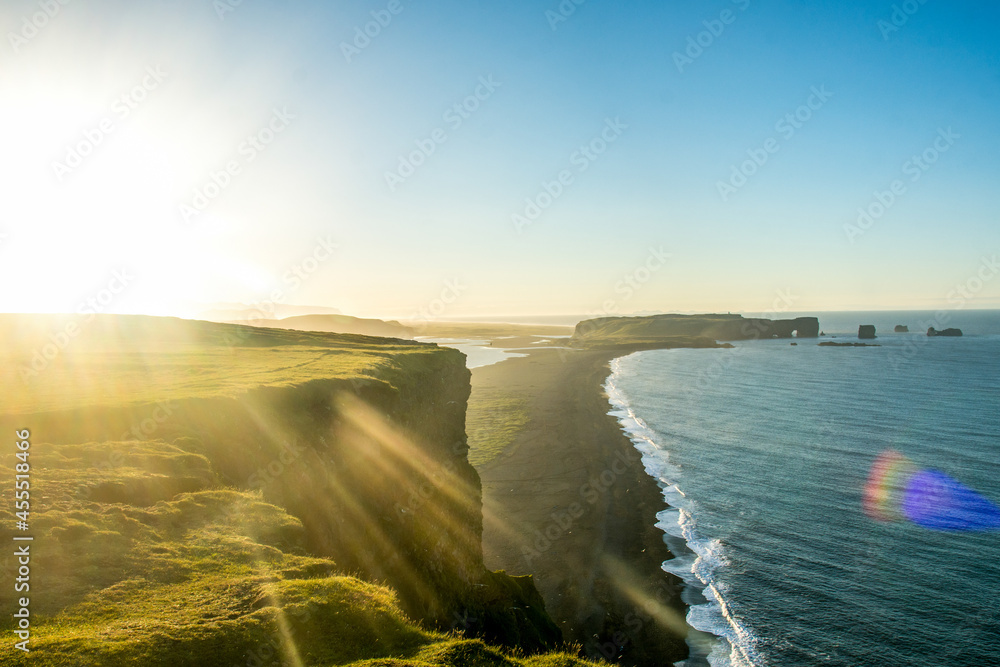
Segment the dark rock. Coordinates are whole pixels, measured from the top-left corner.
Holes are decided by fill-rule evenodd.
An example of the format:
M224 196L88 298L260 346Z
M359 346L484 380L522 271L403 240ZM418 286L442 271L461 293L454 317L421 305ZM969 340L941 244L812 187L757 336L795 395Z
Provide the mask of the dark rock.
M955 328L949 328L939 331L932 327L927 330L927 336L935 337L940 336L955 337L959 337L963 335L962 330Z
M882 345L877 344L861 343L841 343L829 341L819 342L817 346L832 347L877 347Z
M858 339L876 339L876 330L874 325L860 325L859 328Z
M908 326L906 325L896 325L894 328L894 332L897 333L904 333L909 332Z

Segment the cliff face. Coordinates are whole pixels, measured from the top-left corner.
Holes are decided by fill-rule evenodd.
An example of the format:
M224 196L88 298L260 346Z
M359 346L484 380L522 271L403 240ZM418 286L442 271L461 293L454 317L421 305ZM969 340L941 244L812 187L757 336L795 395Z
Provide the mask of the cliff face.
M401 605L411 615L441 629L455 629L530 651L554 647L561 639L530 579L487 572L483 564L480 478L467 459L465 415L471 377L459 352L434 346L349 336L295 337L292 332L251 331L233 325L171 324L175 333L191 330L183 342L156 340L155 326L145 322L138 340L134 326L118 345L104 335L92 345L84 340L58 364L27 380L38 403L46 392L58 394L62 408L36 413L9 404L0 420L4 428L30 428L47 448L90 442L168 442L193 460L210 462L211 473L174 470L170 475L146 476L123 484L86 471L75 494L78 502L152 505L180 494L221 488L261 492L264 501L282 508L302 523L305 538L279 547L333 560L339 570L388 584L398 592ZM119 392L102 389L86 396L65 386L105 386L94 377L99 373L120 375L112 384ZM110 459L97 465L111 472L122 465ZM140 350L141 357L133 360L129 350ZM223 380L212 374L221 367Z
M816 317L804 317L782 320L773 320L758 318L745 318L740 315L719 314L691 315L666 314L642 317L613 317L592 319L578 323L571 340L573 344L585 346L594 341L613 342L623 345L633 342L644 344L666 339L687 337L692 340L705 339L716 341L802 337L817 337L819 333L819 323Z

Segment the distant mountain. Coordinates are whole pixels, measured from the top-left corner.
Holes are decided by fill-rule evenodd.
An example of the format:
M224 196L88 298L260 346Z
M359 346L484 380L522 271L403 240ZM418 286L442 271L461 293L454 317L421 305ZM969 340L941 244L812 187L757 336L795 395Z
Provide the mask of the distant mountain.
M377 319L367 319L337 314L321 314L290 317L272 321L262 322L260 326L292 330L358 334L381 337L411 339L416 333L414 329L405 326L396 321L385 321Z
M218 322L234 322L252 324L262 320L273 320L308 315L338 315L342 312L336 308L317 306L303 306L283 304L272 304L214 303L208 309L198 312L196 319Z

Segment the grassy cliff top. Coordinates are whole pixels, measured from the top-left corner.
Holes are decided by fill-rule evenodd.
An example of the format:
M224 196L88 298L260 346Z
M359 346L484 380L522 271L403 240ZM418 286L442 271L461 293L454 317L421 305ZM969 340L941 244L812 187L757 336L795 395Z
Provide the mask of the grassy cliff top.
M0 413L21 414L88 406L220 396L232 397L255 387L299 385L317 379L384 378L390 369L420 363L433 363L443 355L458 355L457 351L405 340L376 338L359 335L285 330L169 318L112 315L80 316L0 315L0 378L8 389L0 399Z
M744 320L740 314L661 314L652 316L614 317L595 318L578 323L574 332L574 339L594 338L615 339L646 338L664 336L699 336L715 325Z
M385 500L389 485L405 488L416 459L430 470L452 470L433 460L433 452L452 451L448 420L460 431L464 401L449 400L427 419L442 428L428 430L427 448L376 414L361 427L349 418L337 420L309 403L312 388L331 389L318 381L359 379L411 402L423 394L450 396L436 381L461 381L465 368L459 351L408 341L135 316L48 316L0 315L0 354L6 388L0 401L0 418L32 431L30 452L18 459L13 446L0 453L0 496L0 540L9 544L17 532L10 483L30 463L31 590L32 652L0 651L0 665L255 665L439 667L579 667L592 664L558 652L527 657L414 621L401 603L396 582L363 581L337 554L397 553L417 548L416 531L426 524L439 539L441 522L468 520L459 510L437 503L428 483L421 511L403 515ZM145 427L146 403L190 399L164 422ZM241 395L263 387L294 389L263 393L292 401L243 401ZM0 642L14 646L16 621L10 613L0 620ZM0 571L7 582L19 566L12 549L0 556ZM503 580L489 591L524 583L483 571L483 581ZM451 561L428 553L419 572ZM319 549L320 538L343 543L341 551ZM136 427L119 437L88 434L125 431L128 423ZM526 611L510 610L514 630Z
M633 346L639 349L654 347L714 347L714 341L779 338L797 336L814 337L819 333L817 317L800 317L789 319L746 318L738 314L660 314L647 316L595 318L577 323L570 345L603 349Z

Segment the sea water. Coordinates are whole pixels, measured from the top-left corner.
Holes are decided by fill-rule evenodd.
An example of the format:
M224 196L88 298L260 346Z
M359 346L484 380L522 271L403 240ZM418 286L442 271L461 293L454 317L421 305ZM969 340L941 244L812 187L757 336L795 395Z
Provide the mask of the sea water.
M838 342L856 342L857 324L876 323L879 347L819 347L817 343L830 338L736 342L734 349L644 351L615 360L606 387L617 415L663 490L665 504L658 523L675 556L663 569L685 579L689 624L711 635L707 645L692 641L692 657L683 665L862 666L941 665L979 667L1000 664L1000 532L939 532L906 522L880 523L863 513L862 498L872 462L886 449L896 449L922 468L942 471L1000 505L1000 312L956 313L949 324L967 333L961 338L928 338L923 330L892 334L902 314L830 314L819 323ZM913 313L907 324L933 319L934 313Z
M449 347L457 349L466 355L466 366L470 369L494 364L509 358L528 356L524 353L517 352L498 346L491 346L491 340L421 337L416 339L426 343L435 343L443 347Z

